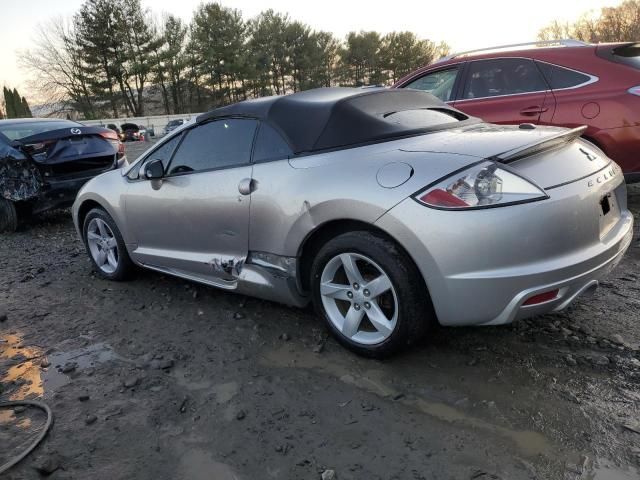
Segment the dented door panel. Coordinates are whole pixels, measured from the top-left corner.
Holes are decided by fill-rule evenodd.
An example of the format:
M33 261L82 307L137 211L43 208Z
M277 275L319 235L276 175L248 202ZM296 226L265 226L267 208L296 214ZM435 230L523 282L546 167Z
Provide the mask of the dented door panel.
M220 286L233 288L243 268L248 253L248 231L250 196L239 194L238 185L244 178L251 178L252 166L247 166L169 177L154 182L145 180L132 182L127 191L125 205L129 227L135 239L136 247L131 253L134 260L157 269L164 269L169 273L194 276L201 280L218 282Z

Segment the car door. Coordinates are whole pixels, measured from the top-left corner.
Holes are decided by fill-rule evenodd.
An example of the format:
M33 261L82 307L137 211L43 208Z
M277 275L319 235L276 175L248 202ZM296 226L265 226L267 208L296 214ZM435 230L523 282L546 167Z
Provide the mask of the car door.
M458 81L463 64L456 64L444 68L428 72L416 78L401 86L400 88L410 88L424 91L433 95L445 102L452 102L455 97L455 93L458 87Z
M252 168L251 153L257 122L251 119L225 118L194 126L171 139L174 145L167 144L147 156L145 162L159 159L166 163L164 178L156 180L134 180L128 190L125 201L128 226L137 241L131 255L138 261L150 267L176 274L210 282L220 286L233 286L248 252L248 230Z
M465 71L462 92L459 99L455 101L454 106L467 114L478 117L490 123L509 124L532 123L539 123L542 114L548 112L554 108L554 99L544 78L533 60L525 58L501 58L478 60L469 62Z

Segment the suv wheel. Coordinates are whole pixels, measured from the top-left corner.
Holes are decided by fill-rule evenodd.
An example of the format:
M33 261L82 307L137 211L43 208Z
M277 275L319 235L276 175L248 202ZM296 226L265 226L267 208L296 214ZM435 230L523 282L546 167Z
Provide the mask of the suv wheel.
M414 263L391 240L370 232L358 231L343 234L329 241L319 252L312 266L311 281L314 306L338 341L356 353L371 357L383 357L391 354L421 338L434 318L424 283Z

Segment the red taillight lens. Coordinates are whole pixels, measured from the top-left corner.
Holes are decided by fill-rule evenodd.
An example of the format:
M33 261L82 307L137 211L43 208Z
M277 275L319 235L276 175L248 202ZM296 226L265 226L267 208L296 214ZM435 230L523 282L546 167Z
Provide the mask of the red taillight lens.
M439 207L467 207L470 205L463 200L440 188L429 191L426 195L419 197L419 200L432 206Z
M524 302L523 305L534 305L539 304L555 299L559 293L558 289L542 293L531 297Z
M640 86L636 86L631 88L627 92L637 96L640 96Z

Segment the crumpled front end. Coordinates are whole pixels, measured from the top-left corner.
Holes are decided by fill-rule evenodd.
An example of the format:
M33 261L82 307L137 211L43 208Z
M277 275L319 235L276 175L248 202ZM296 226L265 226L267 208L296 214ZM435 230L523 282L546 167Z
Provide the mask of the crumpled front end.
M40 173L37 167L32 163L28 157L18 150L8 145L0 143L0 195L4 198L11 201L26 201L38 197L43 185L43 181Z

